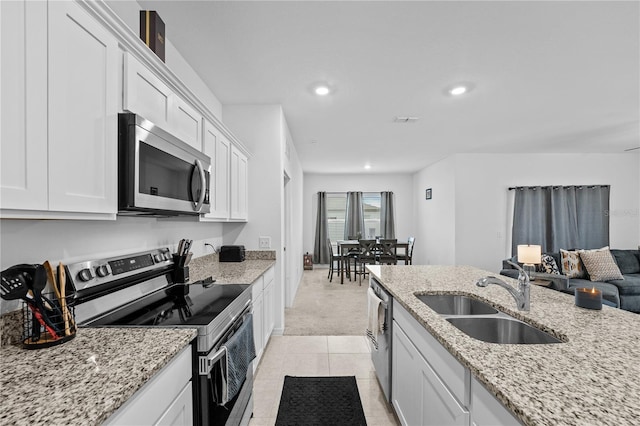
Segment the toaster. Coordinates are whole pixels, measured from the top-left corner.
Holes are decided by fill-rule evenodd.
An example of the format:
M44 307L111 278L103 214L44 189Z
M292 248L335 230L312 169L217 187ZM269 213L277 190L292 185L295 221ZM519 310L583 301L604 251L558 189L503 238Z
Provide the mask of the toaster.
M219 256L219 262L241 262L245 260L245 249L244 245L228 245L220 247Z

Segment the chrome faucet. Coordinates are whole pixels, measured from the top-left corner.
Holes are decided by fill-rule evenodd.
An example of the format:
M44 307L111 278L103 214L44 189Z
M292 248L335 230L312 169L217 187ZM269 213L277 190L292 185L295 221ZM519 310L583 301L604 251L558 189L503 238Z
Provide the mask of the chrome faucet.
M530 311L530 282L528 274L516 263L509 261L507 262L519 270L518 283L518 289L493 276L489 276L479 279L476 283L477 286L482 287L486 287L490 284L496 284L506 289L514 298L516 302L518 310L526 311Z

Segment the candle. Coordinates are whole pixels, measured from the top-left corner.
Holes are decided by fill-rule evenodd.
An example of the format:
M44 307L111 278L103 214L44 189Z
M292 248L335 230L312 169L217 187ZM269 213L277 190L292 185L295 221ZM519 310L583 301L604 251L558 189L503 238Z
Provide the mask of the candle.
M602 292L594 287L590 289L588 288L576 288L575 293L575 305L579 307L590 309L598 310L602 309Z

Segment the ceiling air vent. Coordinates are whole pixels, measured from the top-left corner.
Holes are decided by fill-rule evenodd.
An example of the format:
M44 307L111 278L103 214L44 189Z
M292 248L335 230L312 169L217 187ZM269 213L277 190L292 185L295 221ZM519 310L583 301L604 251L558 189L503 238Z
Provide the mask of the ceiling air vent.
M419 117L401 116L397 116L394 118L394 122L399 123L413 123L417 121L418 121Z

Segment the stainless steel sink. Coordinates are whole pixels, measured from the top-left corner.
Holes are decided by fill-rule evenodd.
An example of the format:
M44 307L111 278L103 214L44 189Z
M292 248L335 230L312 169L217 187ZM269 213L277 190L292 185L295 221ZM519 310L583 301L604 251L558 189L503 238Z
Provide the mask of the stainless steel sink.
M447 321L471 337L486 342L502 344L539 344L562 343L562 341L547 333L523 322L514 319L497 316L495 317L454 317L446 318Z
M496 314L499 312L488 304L476 299L462 295L442 294L444 295L417 295L416 297L436 312L443 315L481 315Z

